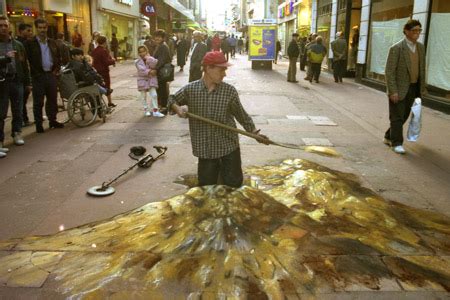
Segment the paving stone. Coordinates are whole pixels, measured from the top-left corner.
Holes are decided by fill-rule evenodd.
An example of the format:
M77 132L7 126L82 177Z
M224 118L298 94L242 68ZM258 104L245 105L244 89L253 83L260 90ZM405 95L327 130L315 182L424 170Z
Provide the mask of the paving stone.
M308 117L303 115L288 115L286 116L288 119L295 120L308 120Z
M308 116L308 119L312 121L315 125L320 126L336 126L338 125L327 117L323 116Z
M308 146L331 146L332 148L333 144L327 139L323 138L302 138L303 142Z

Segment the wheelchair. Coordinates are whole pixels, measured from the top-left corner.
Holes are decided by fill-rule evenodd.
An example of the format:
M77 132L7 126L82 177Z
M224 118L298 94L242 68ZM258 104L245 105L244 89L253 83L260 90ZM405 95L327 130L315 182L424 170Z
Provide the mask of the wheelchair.
M78 127L85 127L91 125L96 119L98 117L102 119L103 123L106 122L106 116L112 112L111 108L108 107L104 99L100 93L97 85L87 85L83 82L76 82L75 77L72 70L68 68L62 68L59 83L59 90L62 101L63 110L67 112L67 114L64 118L63 122L71 121Z

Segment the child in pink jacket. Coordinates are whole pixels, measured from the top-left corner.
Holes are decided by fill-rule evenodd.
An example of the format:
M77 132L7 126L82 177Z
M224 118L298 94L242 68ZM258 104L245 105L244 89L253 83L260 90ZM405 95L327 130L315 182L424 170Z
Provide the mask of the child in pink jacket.
M156 67L158 60L153 57L149 55L146 46L139 46L138 49L139 58L134 62L138 72L137 75L137 86L140 93L140 98L143 103L144 107L144 116L164 117L164 114L160 113L158 108L157 95L156 89L158 88L158 81L156 76L151 75L151 71ZM150 99L151 108L150 109L147 100L148 95Z

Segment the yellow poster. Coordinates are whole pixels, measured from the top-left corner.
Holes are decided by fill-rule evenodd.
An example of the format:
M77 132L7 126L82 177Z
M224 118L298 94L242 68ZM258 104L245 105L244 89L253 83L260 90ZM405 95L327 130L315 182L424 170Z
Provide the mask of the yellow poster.
M259 25L255 26L249 26L249 56L250 60L273 60L275 57L275 52L276 34L277 26L269 25Z

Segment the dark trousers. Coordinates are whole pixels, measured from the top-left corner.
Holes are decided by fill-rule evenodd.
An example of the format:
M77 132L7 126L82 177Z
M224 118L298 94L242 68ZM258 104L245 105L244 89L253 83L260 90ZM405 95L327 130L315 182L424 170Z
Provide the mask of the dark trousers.
M27 106L27 101L31 92L26 86L24 86L23 91L23 106L22 110L23 114L23 122L28 124L29 120L26 104Z
M338 60L333 62L333 75L336 82L342 82L342 78L344 77L346 69L346 60Z
M158 104L162 107L167 107L167 105L169 94L168 82L162 81L158 81L158 85L157 94Z
M189 72L189 82L195 81L201 79L202 75L202 72L200 67L197 68L193 67L195 68L191 68Z
M235 56L235 51L236 53L235 49L235 46L231 46L231 57L234 58Z
M294 82L292 81L296 81L296 74L297 70L296 67L297 61L297 57L289 57L289 66L288 70L287 81Z
M310 78L310 82L314 77L314 80L318 81L321 71L321 63L311 63L311 70L312 74Z
M57 80L55 75L50 72L46 72L32 78L32 84L33 88L32 92L33 96L33 111L36 125L42 125L43 120L42 111L44 104L44 97L46 98L45 105L45 109L49 122L55 122L57 114Z
M390 127L385 134L385 138L391 141L393 147L398 146L403 144L403 125L407 120L410 114L412 105L416 97L419 97L419 84L411 84L405 97L405 98L395 104L391 101L389 101L389 111Z
M222 184L233 187L241 187L243 180L243 175L241 165L241 160L240 149L238 148L229 154L223 157L216 159L205 159L199 158L198 167L198 176L199 186ZM222 180L219 183L219 177Z
M306 63L307 62L306 59L306 55L301 55L300 58L300 69L301 71L305 71Z
M22 121L23 93L23 84L13 79L7 79L0 83L0 142L4 142L4 126L7 115L9 104L11 101L12 121L12 135L13 137L15 132L21 132L23 119Z

